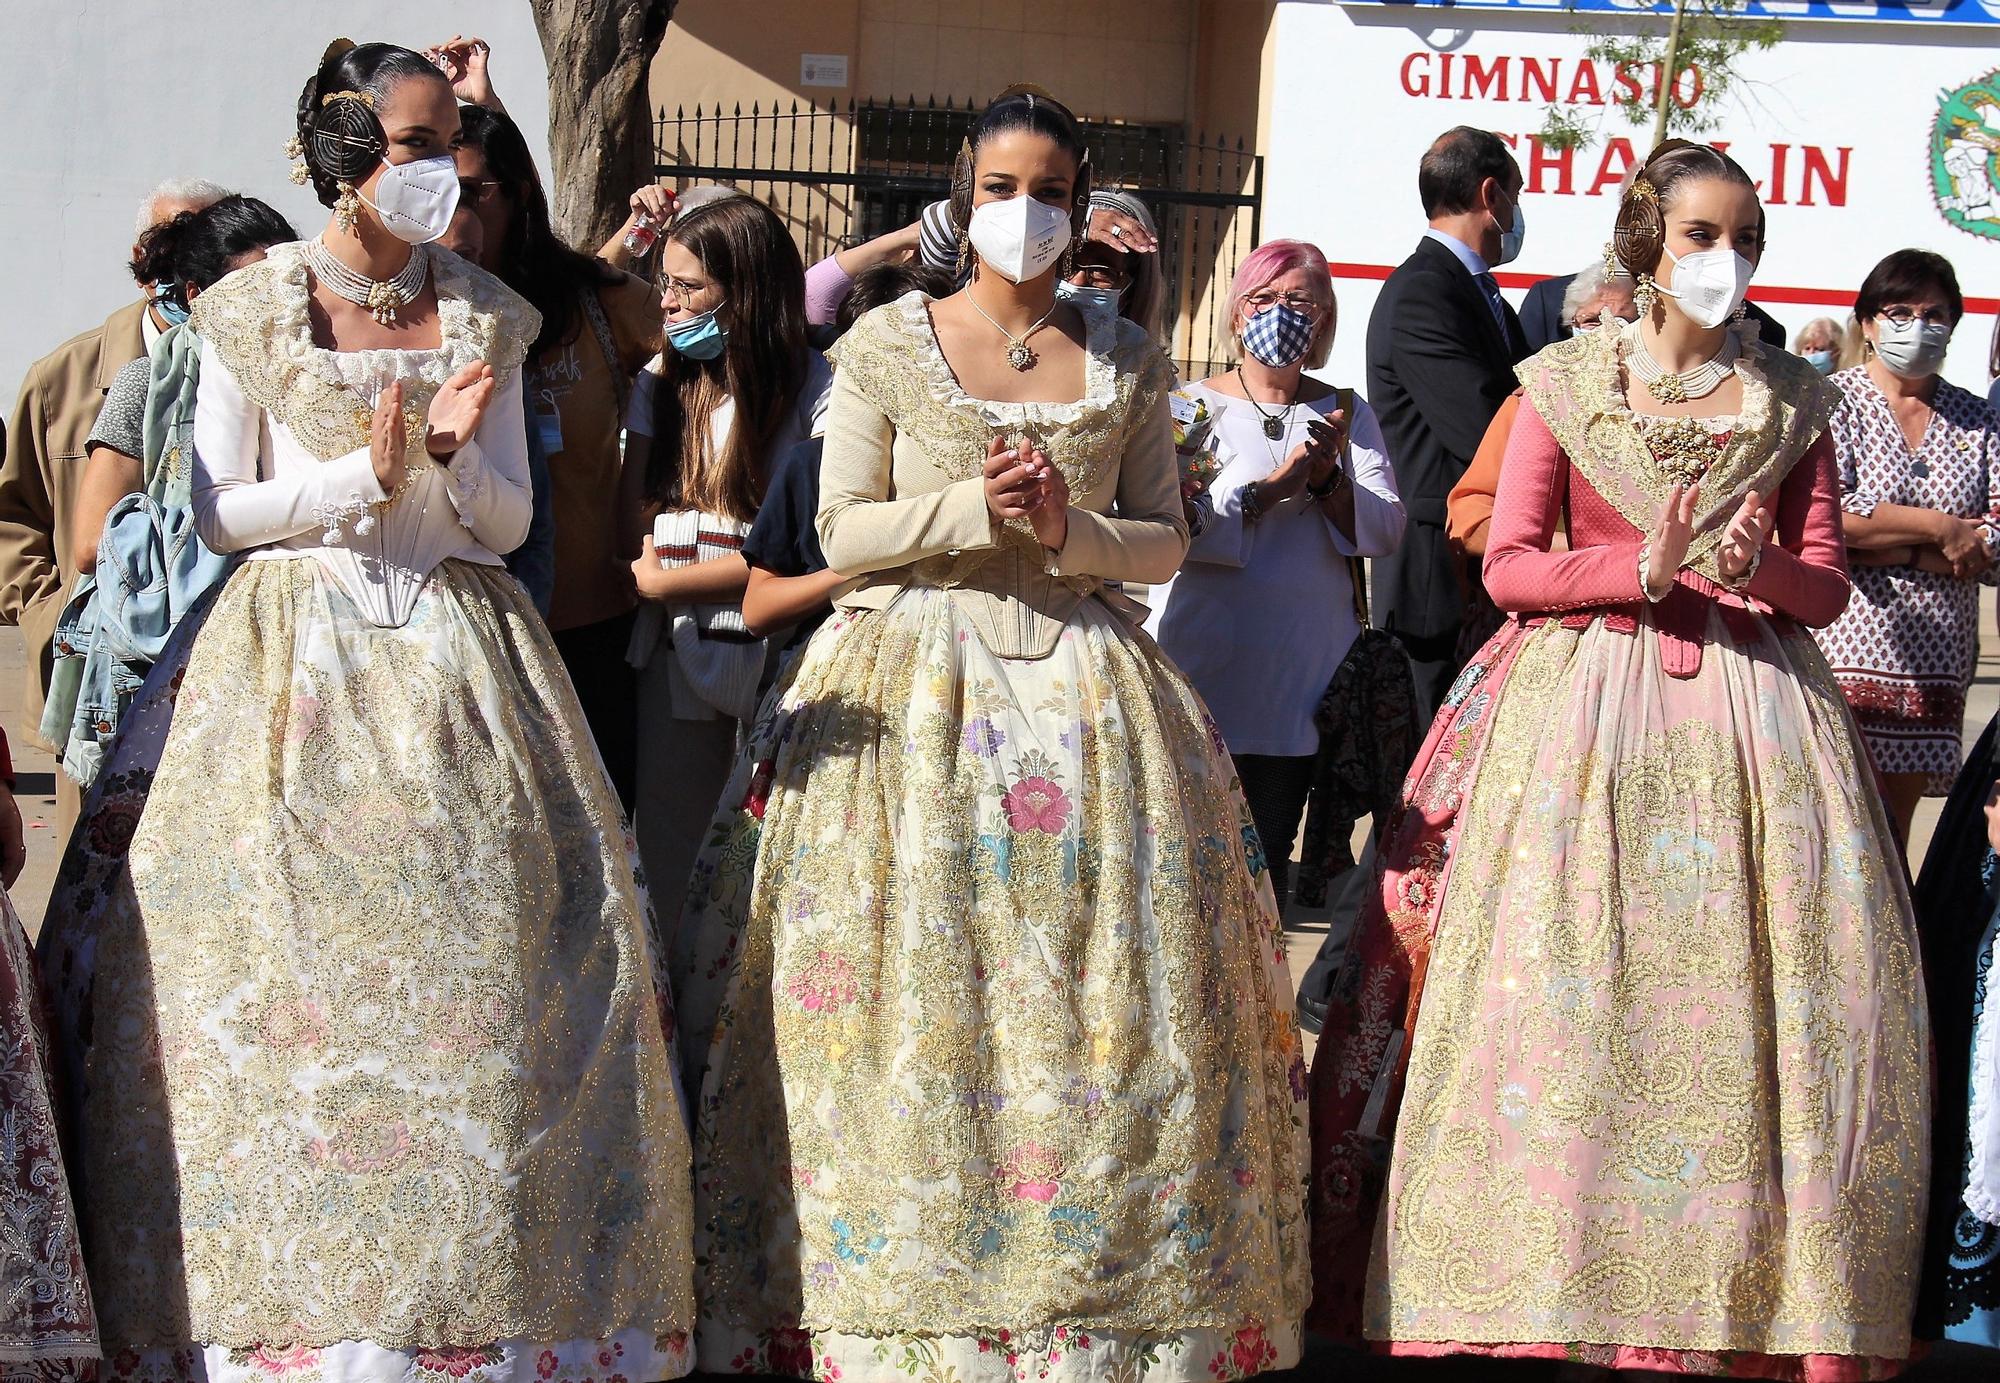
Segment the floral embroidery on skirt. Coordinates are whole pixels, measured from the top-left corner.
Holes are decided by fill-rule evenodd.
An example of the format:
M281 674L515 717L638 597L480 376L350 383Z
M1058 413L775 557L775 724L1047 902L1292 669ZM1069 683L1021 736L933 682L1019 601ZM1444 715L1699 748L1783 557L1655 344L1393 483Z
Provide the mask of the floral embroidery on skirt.
M758 724L695 874L674 971L685 978L682 1036L695 1069L698 1339L705 1367L840 1377L1151 1379L1238 1377L1297 1362L1305 1295L1303 1068L1277 920L1230 764L1196 697L1149 641L1087 602L1045 660L998 659L958 617L949 593L916 587L883 612L838 617L818 632Z

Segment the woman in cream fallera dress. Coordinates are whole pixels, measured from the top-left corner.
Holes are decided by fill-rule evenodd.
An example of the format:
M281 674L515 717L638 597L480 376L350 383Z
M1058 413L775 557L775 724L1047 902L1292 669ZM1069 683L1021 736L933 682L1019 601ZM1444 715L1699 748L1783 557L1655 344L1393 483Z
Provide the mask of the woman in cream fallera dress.
M201 295L192 320L203 343L194 504L205 540L244 556L203 619L189 619L142 694L66 856L41 948L63 1038L86 1242L112 1378L321 1383L621 1383L677 1376L691 1368L688 1152L629 835L545 626L496 555L520 540L530 514L519 364L536 327L533 309L482 271L431 247L441 347L333 352L313 344L305 247L293 244ZM425 459L421 430L430 396L461 367L486 361L499 384L475 437L444 466ZM368 420L378 394L402 381L413 479L385 503L368 455Z
M844 1378L1107 1380L1233 1378L1297 1362L1307 1285L1303 1215L1303 1069L1271 891L1227 756L1195 693L1132 622L1137 610L1104 581L1162 581L1185 550L1167 409L1170 366L1138 329L1108 314L1087 314L1085 396L1071 403L991 403L964 394L938 346L925 297L914 294L864 317L841 344L827 429L819 528L830 564L863 577L801 655L791 682L767 704L697 867L682 931L696 942L683 1042L706 1044L696 1067L697 1286L704 1367ZM991 519L980 470L993 435L1032 436L1066 477L1072 501L1066 546L1049 556L1024 523Z

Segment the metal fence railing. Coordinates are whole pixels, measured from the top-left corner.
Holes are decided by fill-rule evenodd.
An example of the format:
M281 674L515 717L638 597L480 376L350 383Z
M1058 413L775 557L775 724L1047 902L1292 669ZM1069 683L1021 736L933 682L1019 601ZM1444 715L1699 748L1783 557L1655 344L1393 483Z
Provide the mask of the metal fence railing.
M793 101L788 106L661 110L655 128L657 173L680 184L704 181L729 183L766 202L792 227L808 262L911 222L926 204L947 195L951 165L980 108L971 103L933 99L849 103L825 107ZM1167 295L1163 317L1175 361L1188 379L1215 372L1215 327L1237 264L1259 242L1264 158L1243 143L1171 126L1084 120L1095 186L1127 189L1147 201L1159 226Z

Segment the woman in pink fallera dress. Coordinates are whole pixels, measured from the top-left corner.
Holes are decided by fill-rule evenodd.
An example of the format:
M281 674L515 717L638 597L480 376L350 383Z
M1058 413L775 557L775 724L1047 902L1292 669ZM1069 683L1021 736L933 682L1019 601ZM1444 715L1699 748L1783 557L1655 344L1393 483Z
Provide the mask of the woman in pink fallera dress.
M1763 217L1747 174L1718 150L1674 140L1655 151L1621 206L1616 252L1650 301L1639 322L1552 346L1520 367L1527 395L1510 444L1486 565L1488 590L1515 619L1447 706L1429 747L1412 780L1451 800L1438 829L1406 834L1444 849L1442 867L1368 915L1399 944L1355 948L1397 986L1427 972L1413 1026L1401 1004L1347 1026L1366 1037L1322 1046L1314 1098L1395 1083L1408 1028L1407 1078L1379 1207L1362 1315L1367 1334L1398 1354L1472 1353L1569 1359L1611 1367L1810 1380L1886 1377L1906 1358L1926 1171L1925 1025L1908 897L1853 722L1808 631L1835 618L1848 597L1828 415L1837 397L1808 365L1729 323L1763 246ZM1351 1130L1315 1126L1315 1210L1354 1190ZM1321 1314L1358 1264L1320 1256ZM1361 974L1343 989L1363 1009L1380 986ZM1407 883L1414 860L1385 858L1385 878ZM1560 524L1573 550L1549 551Z

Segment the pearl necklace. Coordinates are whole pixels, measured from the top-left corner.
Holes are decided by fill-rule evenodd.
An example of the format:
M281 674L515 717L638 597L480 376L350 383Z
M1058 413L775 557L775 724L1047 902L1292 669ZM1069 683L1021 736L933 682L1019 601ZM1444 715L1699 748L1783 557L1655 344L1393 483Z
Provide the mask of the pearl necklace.
M1038 355L1027 343L1028 339L1047 323L1060 303L1060 299L1040 318L1017 338L981 307L971 293L967 292L965 296L976 312L1004 336L1009 343L1006 358L1008 364L1017 371L1024 372L1038 364Z
M424 246L415 246L404 268L388 281L375 280L353 269L337 258L321 240L315 239L307 243L307 261L315 277L338 296L368 310L379 325L390 325L396 321L398 309L414 300L422 290L429 270L429 254Z
M1726 330L1722 345L1715 356L1693 369L1677 373L1666 371L1648 351L1642 335L1635 330L1630 336L1631 345L1627 363L1632 372L1645 384L1649 393L1660 403L1671 405L1686 403L1714 392L1730 375L1742 350L1733 330Z

